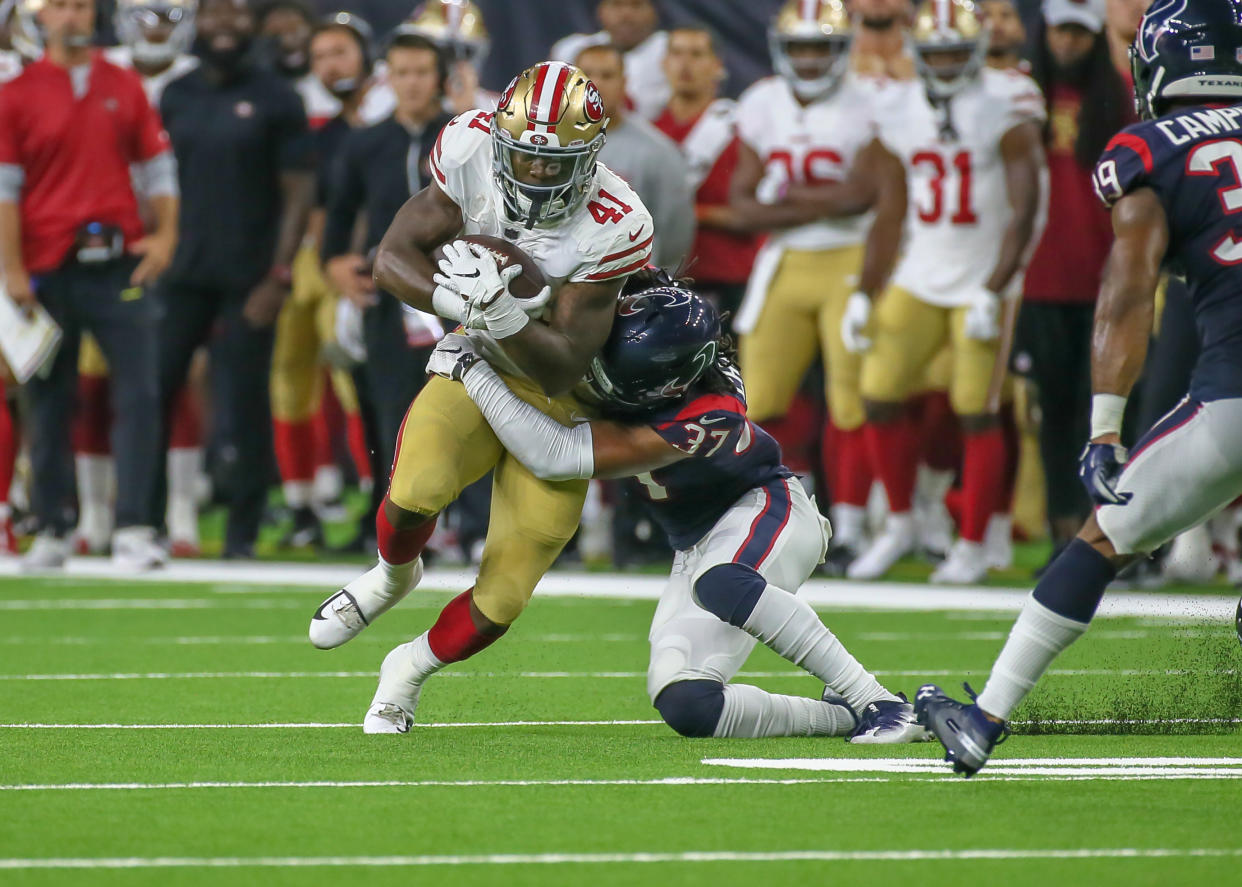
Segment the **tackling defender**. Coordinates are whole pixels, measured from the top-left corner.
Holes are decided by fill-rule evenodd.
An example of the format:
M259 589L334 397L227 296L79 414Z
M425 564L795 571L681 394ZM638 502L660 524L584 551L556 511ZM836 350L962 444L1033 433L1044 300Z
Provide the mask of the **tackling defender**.
M609 333L623 280L648 261L654 231L650 215L628 185L595 159L605 140L607 117L596 87L577 67L546 61L522 72L505 90L495 114L479 110L460 115L443 129L430 159L434 181L404 205L381 243L374 268L377 284L404 302L466 326L471 340L523 399L554 420L568 425L583 407L567 392L580 382ZM310 623L313 644L327 649L345 643L409 592L422 577L421 554L440 511L467 485L495 469L489 531L476 584L447 605L429 632L389 653L382 666L380 686L418 680L451 662L463 660L496 641L522 612L537 582L576 530L587 487L586 480L544 481L509 455L461 386L433 377L412 404L400 432L388 494L376 518L380 564L323 602ZM533 258L551 284L539 297L521 303L507 289L517 265L501 271L492 254L474 244L448 242L463 234L483 234L507 239ZM412 724L417 693L391 698L378 692L363 724L366 732L407 732ZM441 244L446 254L438 269L429 256Z
M974 705L951 700L935 684L922 687L915 702L921 719L940 739L955 770L970 776L985 764L995 744L1008 732L1005 722L1056 656L1086 631L1105 590L1118 569L1213 515L1242 493L1242 240L1234 218L1242 209L1242 105L1242 19L1241 0L1186 0L1158 3L1146 14L1131 52L1136 104L1142 120L1111 140L1095 169L1095 188L1105 204L1111 206L1114 236L1096 313L1092 345L1092 436L1081 458L1079 474L1097 508L1077 537L1050 566L1029 598ZM1190 284L1201 347L1187 398L1146 433L1128 460L1119 433L1126 399L1142 368L1153 321L1155 289L1164 263L1178 266Z
M429 371L461 382L508 451L537 476L549 480L629 476L677 551L671 575L656 610L650 634L649 697L668 725L684 736L749 737L800 735L849 735L854 743L898 743L929 738L914 721L912 706L880 685L795 594L824 557L832 531L791 471L783 466L777 441L747 419L744 389L715 309L708 301L657 273L659 285L621 300L610 338L592 364L587 383L607 418L565 427L518 397L461 336L446 336L429 362ZM774 694L732 681L758 640L828 685L821 699ZM387 691L399 696L406 689L394 683Z

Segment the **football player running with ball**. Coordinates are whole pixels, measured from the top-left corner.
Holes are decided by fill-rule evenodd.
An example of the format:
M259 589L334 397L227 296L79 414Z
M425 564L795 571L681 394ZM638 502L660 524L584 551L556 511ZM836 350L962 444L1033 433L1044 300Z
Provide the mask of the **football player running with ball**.
M1094 172L1095 189L1112 214L1114 238L1096 310L1092 347L1092 436L1081 458L1079 474L1097 508L1078 535L1045 572L1019 616L983 690L969 706L950 699L935 684L921 687L916 703L923 721L940 739L955 770L970 775L979 770L1007 731L1006 721L1060 652L1085 632L1108 584L1122 567L1209 518L1242 494L1242 235L1235 217L1242 207L1242 4L1239 0L1185 0L1154 5L1145 16L1131 52L1136 103L1143 122L1128 127L1108 144ZM1180 269L1189 283L1201 348L1186 399L1147 432L1128 458L1119 435L1126 400L1143 366L1154 315L1154 296L1164 263Z
M605 418L566 427L529 404L474 352L471 341L452 334L444 339L428 364L431 371L460 382L509 452L537 477L561 482L597 477L629 477L676 550L672 573L659 602L650 633L649 698L666 722L682 736L751 737L798 735L849 735L854 742L897 743L928 738L914 720L913 707L881 686L795 593L824 557L831 534L828 524L781 458L777 442L747 418L744 390L716 311L708 301L659 274L659 285L622 299L609 340L592 364L587 382ZM758 640L823 681L827 688L820 698L779 695L732 681Z
M379 247L374 270L378 285L414 307L464 325L475 348L537 412L555 422L570 424L581 408L569 391L585 376L589 364L609 335L622 282L648 261L653 232L652 219L630 187L595 159L605 140L606 113L595 86L578 68L562 63L541 63L519 74L503 93L496 112L470 111L455 118L442 131L429 160L435 181L403 206ZM447 664L467 658L496 641L523 610L537 582L576 530L588 484L584 478L552 481L539 478L509 454L461 385L433 377L412 403L400 433L387 496L377 516L378 565L324 601L309 625L312 643L325 650L347 642L407 594L423 575L420 556L440 512L468 485L494 469L490 525L476 584L449 603L429 631L392 651L383 662L378 690L363 725L368 733L408 732L423 680ZM532 258L550 284L539 296L520 302L508 288L521 265L500 268L496 256L478 245L454 239L464 234L504 238ZM437 265L429 255L442 245L444 257Z

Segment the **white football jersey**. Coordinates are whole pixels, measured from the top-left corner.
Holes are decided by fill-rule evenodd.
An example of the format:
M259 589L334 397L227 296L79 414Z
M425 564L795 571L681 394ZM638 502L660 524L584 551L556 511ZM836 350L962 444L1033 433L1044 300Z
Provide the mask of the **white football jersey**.
M293 83L302 100L310 128L316 130L341 113L342 104L314 74L307 73ZM380 122L395 112L396 98L387 79L387 65L381 61L376 63L371 78L371 85L363 99L358 111L362 125L372 125Z
M849 74L831 95L805 106L798 101L788 83L781 77L764 78L747 89L738 101L736 114L738 135L760 158L767 174L781 175L792 183L814 185L844 180L858 153L876 137L871 115L875 88L868 82ZM769 243L800 250L823 250L862 243L867 227L867 215L848 218L822 220L798 227L771 232Z
M182 53L175 57L171 65L162 72L150 76L142 75L141 78L150 104L158 110L162 93L167 85L199 66L199 60L196 56ZM128 46L119 45L105 49L105 57L108 61L121 67L134 68L132 52Z
M635 192L605 165L598 162L590 194L572 214L553 226L528 229L506 216L502 193L494 175L489 111L473 110L455 117L442 131L431 153L430 164L436 183L462 209L464 224L461 234L480 234L503 238L526 252L536 263L555 291L563 283L598 282L624 277L642 268L650 259L654 228L651 216ZM502 372L522 374L486 330L467 333L487 360Z
M20 75L23 69L23 62L19 53L13 50L0 50L0 84L8 83Z
M627 95L636 113L649 121L657 117L671 98L671 90L663 69L663 62L667 51L668 35L667 31L656 31L645 40L624 54L624 61ZM606 30L590 34L580 33L568 35L555 43L549 53L549 60L569 62L576 65L579 54L587 47L610 44L613 40Z
M877 112L882 141L905 165L909 200L903 255L894 273L893 282L928 303L945 306L961 305L973 289L984 285L993 270L1011 214L1001 148L1002 137L1014 127L1027 121L1042 124L1045 117L1044 98L1035 82L1022 73L984 68L979 79L948 101L952 133L944 129L944 112L932 106L920 81L893 82L885 90Z

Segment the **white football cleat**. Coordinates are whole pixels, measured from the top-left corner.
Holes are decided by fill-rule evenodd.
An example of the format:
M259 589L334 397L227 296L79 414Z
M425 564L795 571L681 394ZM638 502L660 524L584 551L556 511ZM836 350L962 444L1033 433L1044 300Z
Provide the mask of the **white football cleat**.
M312 617L309 627L309 637L312 644L319 649L334 649L355 637L377 618L400 601L420 582L423 575L423 565L421 557L411 564L397 567L380 563L322 602Z
M126 571L146 571L161 568L167 564L168 553L158 542L153 528L133 526L119 529L112 534L112 549L111 560L114 565Z
M1008 514L996 513L991 516L985 531L983 546L985 550L985 556L989 567L995 569L1007 569L1013 566L1012 525L1012 517Z
M22 558L19 565L23 571L55 570L63 568L70 554L71 545L68 539L58 537L48 532L43 532L36 536L30 548Z
M364 733L371 734L394 733L408 733L413 723L422 685L414 665L414 641L398 646L389 652L381 665L378 687L363 722Z
M952 547L946 560L933 571L929 581L939 584L972 585L980 583L987 575L989 564L984 544L959 539Z
M904 556L910 553L914 547L914 531L912 517L908 512L904 514L890 514L881 533L876 536L860 557L850 564L846 572L847 578L854 579L870 580L881 578Z

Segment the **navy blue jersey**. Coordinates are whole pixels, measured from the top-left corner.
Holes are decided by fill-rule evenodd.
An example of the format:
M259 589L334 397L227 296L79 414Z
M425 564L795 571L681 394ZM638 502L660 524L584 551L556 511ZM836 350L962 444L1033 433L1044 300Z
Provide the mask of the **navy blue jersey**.
M745 394L740 378L734 370L728 374L735 387L732 394L709 393L696 384L682 401L656 412L647 422L664 440L691 457L632 479L639 493L649 503L652 515L665 531L674 549L689 549L702 538L744 493L775 480L792 476L792 472L781 464L781 452L776 440L746 418Z
M1190 397L1200 401L1242 397L1242 106L1222 108L1191 108L1132 125L1113 138L1104 151L1094 173L1095 189L1109 207L1124 195L1144 187L1152 189L1160 199L1168 219L1170 240L1166 261L1175 272L1185 276L1192 297L1201 350L1191 381Z

